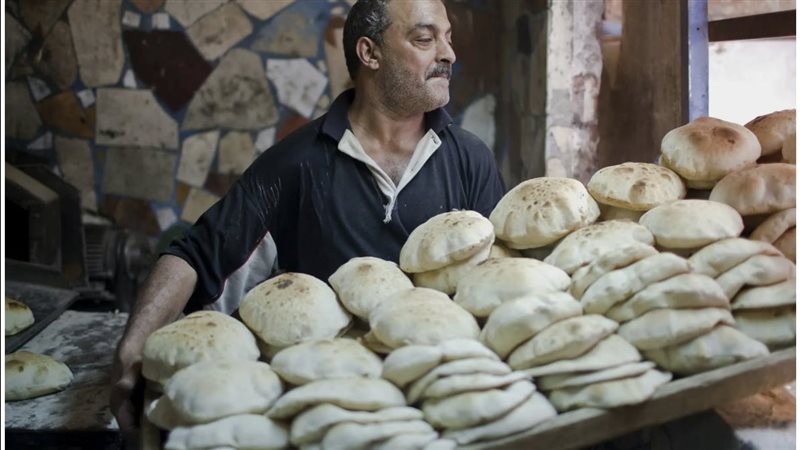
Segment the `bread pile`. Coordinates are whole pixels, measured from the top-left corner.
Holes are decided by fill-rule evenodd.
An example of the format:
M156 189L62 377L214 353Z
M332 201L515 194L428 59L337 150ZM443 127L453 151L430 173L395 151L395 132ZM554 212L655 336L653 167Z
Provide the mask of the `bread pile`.
M458 282L470 269L488 258L495 238L493 225L490 221L475 211L451 211L433 217L413 230L400 252L400 268L411 275L415 286L435 289L450 295L454 294Z
M538 423L557 414L546 398L539 394L528 376L520 372L515 372L507 365L499 360L498 356L478 341L466 339L441 341L438 345L413 345L400 348L389 354L384 362L383 376L405 392L408 405L421 404L425 419L437 429L443 430L442 438L451 439L461 445L503 437L526 430Z
M29 399L60 391L67 387L73 379L73 374L67 365L49 356L25 351L20 351L6 355L4 376L5 384L5 401L13 401Z
M653 164L636 162L627 162L622 164L603 168L597 171L591 178L587 185L589 192L600 206L602 220L627 219L637 222L640 216L645 212L661 204L684 198L686 194L686 189L680 177L670 169Z
M741 233L744 227L742 219L735 209L725 204L707 200L695 199L673 201L654 208L643 215L640 220L640 224L644 226L653 234L657 248L663 251L667 251L686 256L711 243L727 238L738 237Z
M757 117L744 125L745 127L753 132L757 138L761 147L761 153L760 158L770 162L777 162L782 160L793 163L795 159L794 146L796 127L796 112L793 108L789 110L777 111L769 114Z
M164 395L148 406L146 413L149 420L161 429L171 430L165 448L172 450L227 447L236 448L261 448L276 449L285 448L288 443L288 434L285 425L276 422L264 415L284 390L281 381L267 363L244 360L211 360L193 364L176 372L164 386Z
M350 327L352 316L340 303L334 291L324 282L312 276L300 273L284 273L263 282L251 289L241 300L239 311L243 321L258 338L258 345L264 355L271 357L282 349L299 343L340 336Z
M788 216L785 211L796 207L796 166L784 163L763 164L732 173L721 180L711 192L710 200L727 204L734 208L743 218L747 229L755 231L762 223L771 222L752 237L767 241L771 240L778 247L782 249L788 257L793 258L795 244L794 215Z
M268 416L276 420L291 421L289 439L292 445L303 448L381 448L404 443L412 448L422 448L439 436L424 420L421 410L407 407L403 393L392 384L381 378L383 363L377 356L353 339L333 339L308 342L290 347L278 353L272 360L273 369L285 380L297 386L280 397L268 412Z
M752 338L773 348L793 344L795 340L795 265L787 259L773 246L765 242L739 238L724 240L710 245L693 255L689 260L695 271L715 278L723 293L730 302L734 313L735 327Z
M498 203L490 215L496 237L511 249L546 249L571 232L595 222L601 214L598 205L581 182L575 179L552 177L543 177L525 181L510 190Z
M350 313L366 322L369 321L370 312L389 296L399 291L406 290L414 287L411 281L400 269L396 263L373 257L356 257L341 266L329 277L328 281L343 305Z
M159 391L177 371L196 363L204 361L235 360L256 361L260 355L254 336L241 322L220 312L210 311L198 311L159 329L150 335L145 342L142 358L142 375L151 382L150 386Z
M5 318L5 335L7 336L16 334L31 326L34 322L34 317L30 308L22 302L5 296L5 306L4 310Z

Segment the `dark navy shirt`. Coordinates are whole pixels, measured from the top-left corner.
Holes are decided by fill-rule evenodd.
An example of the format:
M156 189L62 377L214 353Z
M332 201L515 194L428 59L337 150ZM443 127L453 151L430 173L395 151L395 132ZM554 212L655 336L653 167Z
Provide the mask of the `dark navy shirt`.
M355 94L351 89L339 96L326 114L294 132L259 156L222 199L205 212L183 238L173 241L164 253L184 258L198 273L197 285L190 301L196 307L218 301L233 275L251 265L260 269L249 269L245 290L270 276L269 269L254 262L263 252L257 250L271 236L277 249L280 270L307 273L325 281L340 266L353 257L372 256L397 262L401 248L412 230L436 214L457 209L475 210L487 217L506 190L491 152L480 139L454 124L443 108L425 114L426 126L435 133L433 139L440 144L397 195L391 207L391 219L385 217L390 200L381 190L369 166L337 148L350 126L347 113Z

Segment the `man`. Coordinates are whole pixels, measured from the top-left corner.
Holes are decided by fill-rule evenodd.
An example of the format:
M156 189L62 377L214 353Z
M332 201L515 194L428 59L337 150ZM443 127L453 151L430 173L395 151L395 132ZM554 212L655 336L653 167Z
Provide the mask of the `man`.
M491 153L479 139L454 125L442 107L449 102L449 81L456 58L451 44L451 29L442 0L361 0L352 7L344 28L345 61L356 88L339 96L325 115L292 134L257 158L224 198L205 213L183 239L174 242L158 260L135 305L125 333L117 349L112 374L111 408L124 432L134 429L134 409L130 397L139 376L142 347L148 335L176 318L186 308L210 307L229 313L236 309L243 292L270 276L276 252L281 270L307 273L324 280L353 256L374 256L397 262L400 249L411 231L432 216L454 209L471 209L488 216L505 191Z

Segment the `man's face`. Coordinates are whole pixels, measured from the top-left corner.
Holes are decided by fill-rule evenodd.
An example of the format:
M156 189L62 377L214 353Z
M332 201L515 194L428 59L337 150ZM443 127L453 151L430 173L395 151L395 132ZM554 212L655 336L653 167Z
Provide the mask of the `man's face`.
M451 27L443 3L439 0L394 0L389 3L391 24L384 34L384 42L381 48L382 58L379 73L379 83L390 106L400 111L411 113L426 112L446 105L449 101L449 80L456 57L451 44Z

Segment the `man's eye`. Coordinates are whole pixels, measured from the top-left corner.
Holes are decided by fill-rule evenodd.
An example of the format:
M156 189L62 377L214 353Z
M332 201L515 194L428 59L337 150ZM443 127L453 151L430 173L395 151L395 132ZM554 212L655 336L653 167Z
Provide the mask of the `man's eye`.
M431 38L421 38L417 39L417 42L424 43L429 43L433 41L433 39Z

